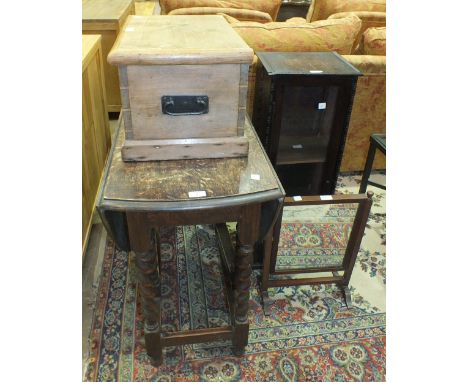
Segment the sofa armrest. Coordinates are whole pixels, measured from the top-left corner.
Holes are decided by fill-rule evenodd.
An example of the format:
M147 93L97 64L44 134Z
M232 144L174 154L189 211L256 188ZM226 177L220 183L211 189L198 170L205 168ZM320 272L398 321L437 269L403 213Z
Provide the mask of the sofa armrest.
M347 1L339 0L312 0L306 17L307 21L311 22L313 21L327 19L330 15L343 12L367 11L386 12L386 0L345 0Z
M379 27L386 27L386 12L366 11L350 11L348 12L341 12L333 14L328 17L329 20L334 20L343 18L348 17L352 15L357 16L362 22L360 31L356 38L353 48L352 53L356 54L360 54L364 53L362 49L362 37L365 31L370 28Z
M370 135L374 133L386 133L386 56L364 55L343 55L344 59L361 71L364 74L358 78L345 146L342 160L340 168L340 172L357 171L363 171L367 155ZM373 168L384 169L386 157L377 152Z
M267 23L273 21L270 15L267 13L259 11L246 9L227 8L209 7L193 7L189 8L181 8L173 10L168 15L209 15L222 14L230 16L234 18L239 21L252 21L262 23Z
M368 55L343 55L342 57L359 70L365 75L377 75L386 76L386 56Z
M353 14L359 17L363 23L367 22L376 24L372 26L385 26L386 22L386 12L366 11L349 11L347 12L340 12L330 15L327 19L335 19L347 17L351 14Z

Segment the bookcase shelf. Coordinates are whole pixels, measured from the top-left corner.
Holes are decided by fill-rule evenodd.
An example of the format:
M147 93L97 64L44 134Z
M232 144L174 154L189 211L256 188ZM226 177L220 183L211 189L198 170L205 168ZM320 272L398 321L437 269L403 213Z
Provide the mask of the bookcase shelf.
M322 163L326 161L327 145L328 137L312 137L296 135L294 136L283 136L280 137L276 165L284 165L304 163Z

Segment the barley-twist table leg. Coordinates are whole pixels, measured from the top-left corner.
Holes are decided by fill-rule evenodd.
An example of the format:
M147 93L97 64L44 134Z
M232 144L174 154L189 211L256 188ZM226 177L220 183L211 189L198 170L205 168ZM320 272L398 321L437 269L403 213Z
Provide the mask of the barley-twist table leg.
M235 306L233 339L234 351L235 355L240 355L244 353L244 349L248 342L248 334L249 328L248 315L250 292L250 284L252 268L254 244L258 240L260 219L260 206L247 206L243 212L243 216L238 225L237 248L235 262L235 274L234 278L235 300Z
M155 243L155 234L148 223L145 215L141 213L127 213L127 221L131 248L135 254L136 264L139 283L139 290L141 297L142 308L145 322L144 326L145 346L148 354L152 359L154 365L158 367L162 362L161 323L161 282L159 268L158 254L156 248L158 247Z

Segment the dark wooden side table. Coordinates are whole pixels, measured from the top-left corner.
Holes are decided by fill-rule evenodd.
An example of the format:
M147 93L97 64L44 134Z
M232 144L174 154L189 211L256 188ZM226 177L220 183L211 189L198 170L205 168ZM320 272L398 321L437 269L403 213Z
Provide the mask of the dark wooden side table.
M124 137L124 128L120 123L98 196L97 207L106 228L121 249L135 252L144 319L145 343L148 354L156 366L162 363L162 347L226 339L232 339L235 354L242 354L248 341L248 308L250 279L254 245L270 230L284 197L284 192L250 122L246 121L245 131L250 143L248 157L150 162L122 162L121 149ZM237 222L237 243L235 251L226 250L227 240L221 245L223 255L233 253L233 259L222 256L225 272L228 301L231 317L231 326L165 333L161 333L161 299L160 264L158 232L160 227L199 224L217 224L217 232L226 239L227 232L220 223Z

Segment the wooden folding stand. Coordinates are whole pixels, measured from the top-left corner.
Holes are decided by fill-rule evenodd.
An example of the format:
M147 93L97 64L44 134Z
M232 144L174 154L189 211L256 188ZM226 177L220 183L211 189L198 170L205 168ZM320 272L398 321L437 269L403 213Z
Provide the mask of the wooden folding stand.
M286 197L278 217L275 224L266 236L264 250L263 270L261 278L260 287L265 315L269 315L272 302L268 296L268 288L275 287L293 286L317 284L334 283L341 287L347 308L351 306L351 296L348 287L354 265L357 257L364 232L371 208L373 193L370 191L365 194L350 195L316 196ZM283 208L289 206L298 206L336 204L354 204L358 204L352 228L346 248L342 263L336 266L332 266L309 268L279 269L276 268L279 241L282 222ZM325 272L330 272L331 276L323 277L299 278L287 279L271 278L272 275L293 275L311 273L322 273Z

